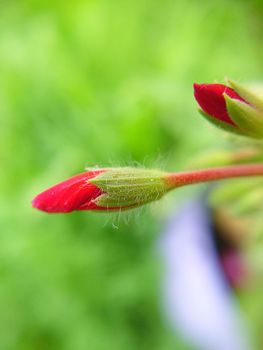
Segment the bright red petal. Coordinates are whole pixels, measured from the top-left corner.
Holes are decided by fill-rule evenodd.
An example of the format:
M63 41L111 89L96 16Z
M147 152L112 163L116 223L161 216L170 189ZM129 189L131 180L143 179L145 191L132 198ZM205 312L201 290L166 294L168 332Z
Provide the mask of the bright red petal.
M70 212L76 210L83 210L84 206L86 210L91 209L97 209L97 207L93 201L95 199L103 193L98 187L88 182L88 180L93 178L106 170L96 170L82 173L78 175L72 177L52 187L41 193L33 199L32 203L33 207L46 212L53 213L65 213Z

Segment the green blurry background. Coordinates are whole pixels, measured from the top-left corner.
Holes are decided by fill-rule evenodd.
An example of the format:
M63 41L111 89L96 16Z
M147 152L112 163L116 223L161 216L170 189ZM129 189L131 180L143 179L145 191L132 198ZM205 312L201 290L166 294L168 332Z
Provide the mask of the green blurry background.
M172 206L191 194L192 190L183 190L170 194L167 199L145 210L123 215L82 212L65 215L46 215L31 209L30 201L32 197L47 187L83 170L84 166L140 165L158 167L169 170L179 170L197 154L206 149L216 149L226 143L223 134L211 127L197 113L192 91L192 83L220 81L226 76L242 81L263 79L263 7L260 1L216 1L134 0L46 1L0 0L0 158L1 162L0 183L1 188L0 203L0 349L9 350L84 350L187 349L165 323L159 304L161 265L156 249L156 242Z

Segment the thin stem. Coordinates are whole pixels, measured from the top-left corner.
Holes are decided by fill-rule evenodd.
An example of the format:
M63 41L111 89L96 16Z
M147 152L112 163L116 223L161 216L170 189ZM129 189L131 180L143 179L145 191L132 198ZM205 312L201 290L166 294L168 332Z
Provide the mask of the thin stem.
M191 171L190 172L174 173L168 174L167 181L171 188L177 187L189 184L193 184L213 181L231 178L245 177L252 176L263 176L263 164L252 164L229 166L225 167L213 168Z

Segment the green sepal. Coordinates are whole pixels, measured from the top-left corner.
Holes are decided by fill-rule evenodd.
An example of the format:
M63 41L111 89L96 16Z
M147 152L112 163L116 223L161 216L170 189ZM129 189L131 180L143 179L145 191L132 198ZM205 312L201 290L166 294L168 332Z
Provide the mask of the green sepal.
M222 129L225 131L239 135L243 135L245 134L241 131L235 126L211 116L203 111L202 109L198 108L199 113L207 120L218 128Z
M127 167L125 168L113 168L88 181L95 185L103 191L103 194L101 195L94 201L96 205L103 207L114 208L120 208L135 207L160 199L164 194L170 190L168 185L165 180L166 173L158 170L154 170L134 168Z
M227 79L228 84L229 82L230 87L234 89L236 93L240 96L248 103L253 107L258 110L258 111L263 113L263 99L261 95L256 93L249 88L248 88L245 86L237 83L237 82Z
M226 103L228 113L231 118L235 123L242 133L247 136L254 138L263 138L263 113L258 112L258 111L246 103L229 97L228 95L224 94L224 96Z

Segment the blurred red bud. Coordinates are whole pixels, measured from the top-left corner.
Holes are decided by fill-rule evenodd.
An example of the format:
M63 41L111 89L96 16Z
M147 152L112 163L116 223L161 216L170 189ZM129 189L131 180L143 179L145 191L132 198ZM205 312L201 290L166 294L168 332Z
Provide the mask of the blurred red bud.
M210 116L232 125L235 125L228 113L225 99L224 94L228 95L230 98L245 102L243 98L238 95L233 89L225 85L221 84L198 84L194 83L194 96L202 110L204 112Z

